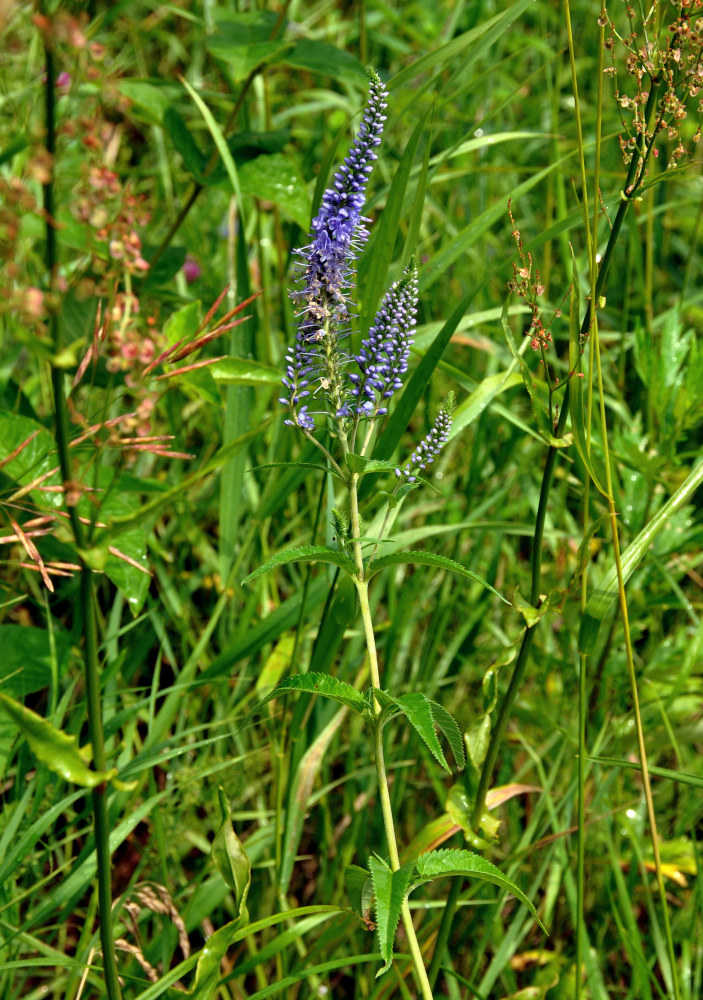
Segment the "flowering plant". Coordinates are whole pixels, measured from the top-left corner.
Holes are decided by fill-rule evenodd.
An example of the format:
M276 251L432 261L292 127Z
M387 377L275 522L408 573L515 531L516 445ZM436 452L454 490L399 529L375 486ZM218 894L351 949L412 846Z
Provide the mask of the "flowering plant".
M354 687L326 674L310 672L291 677L276 687L254 711L276 696L287 691L305 691L335 700L343 706L339 713L355 712L370 722L389 861L376 855L369 858L367 869L352 865L345 873L345 883L353 906L367 925L378 928L384 972L391 966L396 925L402 920L421 993L426 1000L432 997L432 989L406 899L414 888L443 874L466 874L499 883L519 897L536 917L532 904L497 868L478 855L465 850L431 851L401 866L385 766L382 731L388 720L402 714L446 771L450 770L436 731L445 735L460 769L464 767L465 753L461 731L447 711L420 691L396 697L383 688L368 592L370 578L387 565L413 562L447 569L491 586L458 562L434 553L393 551L376 558L390 522L390 515L449 440L454 395L449 393L430 430L403 465L368 458L368 452L378 421L386 415L391 398L403 387L415 327L418 297L418 273L413 259L386 293L357 354L343 348L352 328L354 262L369 233L362 212L366 190L384 125L387 93L377 74L371 71L368 99L362 122L350 151L321 200L308 245L298 250L299 268L298 286L291 295L299 310L295 343L287 352L281 403L289 409L285 422L298 430L323 453L328 467L343 484L348 494L350 518L337 506L333 507L333 528L338 547L308 546L282 551L246 578L245 583L281 564L294 561L329 562L346 572L353 581L363 622L368 661ZM372 539L364 538L359 510L359 483L363 474L392 471L397 479L378 536ZM368 919L370 893L374 899L376 924ZM364 696L357 690L370 674L371 686ZM318 433L327 429L336 447ZM370 558L364 556L365 545L374 545Z

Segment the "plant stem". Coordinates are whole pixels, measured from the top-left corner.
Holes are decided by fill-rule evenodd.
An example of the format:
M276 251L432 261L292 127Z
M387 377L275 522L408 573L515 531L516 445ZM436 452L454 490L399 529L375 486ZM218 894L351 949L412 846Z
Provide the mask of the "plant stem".
M488 751L482 769L473 812L474 829L483 814L486 796L498 753L499 747L525 667L538 622L525 631L508 689L504 698L497 723L491 734ZM537 607L541 586L542 549L549 495L558 449L550 445L546 457L533 538L530 602ZM634 182L639 162L647 155L646 151L640 157L633 155L629 168L625 186L603 256L595 288L596 302L602 294L618 238L628 209L640 182ZM570 386L567 382L555 434L555 438L562 436L569 412ZM593 302L589 302L581 326L581 333L584 337L590 329ZM657 88L653 82L652 93Z
M92 571L84 559L85 533L76 505L70 505L68 510L80 564L80 601L83 618L86 706L94 767L98 772L107 769L102 725L97 629ZM107 786L103 783L92 790L95 841L96 845L100 934L103 956L107 1000L120 1000L121 996L115 957L112 922L112 901ZM53 172L52 176L43 187L43 202L46 220L45 262L49 280L49 327L55 358L61 352L61 332L56 301L57 243L56 239ZM57 447L62 478L65 487L73 479L68 449L69 441L69 420L65 397L64 372L52 363L51 378L54 401ZM54 164L56 155L54 86L55 72L53 53L49 44L45 44L46 78L45 92L46 146Z
M400 862L383 751L382 734L382 723L378 714L373 726L374 756L384 825L391 869L396 872L400 867ZM433 995L407 900L402 903L401 916L410 949L423 1000L433 1000ZM368 597L368 582L359 579L356 583L367 647L373 689L380 689L380 679L375 639ZM358 530L358 503L352 506L352 520L356 508L356 524ZM374 695L374 704L377 714L381 711ZM355 497L356 477L350 494ZM354 542L358 541L357 534Z

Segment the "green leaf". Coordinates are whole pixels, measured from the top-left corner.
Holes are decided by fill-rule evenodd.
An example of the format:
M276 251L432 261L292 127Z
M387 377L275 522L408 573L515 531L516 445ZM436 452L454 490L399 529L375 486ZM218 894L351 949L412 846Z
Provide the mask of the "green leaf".
M282 64L295 68L303 69L332 77L335 81L342 82L364 88L369 80L366 71L361 62L349 52L317 39L300 38L295 44L281 59Z
M547 612L550 608L549 602L545 599L538 608L534 606L523 597L517 589L513 596L513 605L518 612L522 615L529 629L533 627Z
M321 546L302 546L284 550L275 555L255 571L242 580L242 586L277 567L293 562L324 562L336 565L352 575L355 573L355 567L349 558L341 551Z
M510 603L494 588L478 575L454 560L441 555L424 551L400 551L379 557L369 564L366 575L367 579L375 573L388 566L402 564L409 564L424 565L448 570L473 580L490 591L506 604Z
M414 871L414 864L408 864L393 872L384 860L376 856L369 858L369 866L373 882L375 899L376 921L381 954L385 963L382 969L377 974L377 978L388 970L392 964L394 939L402 908Z
M689 785L699 788L703 788L703 776L648 764L648 771L650 775L667 779L675 782ZM641 771L641 762L598 756L588 756L587 759L601 765Z
M206 165L207 159L190 132L184 119L174 107L169 106L164 113L163 122L164 130L171 140L175 149L180 155L187 170L198 180L203 180L202 175Z
M330 474L338 478L341 478L337 472L332 468L328 468L317 463L301 461L294 461L290 462L278 462L268 463L252 467L249 471L251 472L259 470L277 468L300 469L308 468Z
M307 231L310 219L311 200L307 192L305 182L290 157L279 152L267 155L262 155L240 166L239 176L241 191L260 200L269 201L276 205L304 231ZM276 374L280 382L280 373Z
M231 183L232 189L238 200L238 209L242 225L245 221L242 201L242 197L237 169L234 159L220 128L210 110L203 100L186 79L182 77L181 82L198 108L207 125Z
M221 39L216 35L212 35L206 40L207 48L212 55L226 63L233 79L237 83L243 81L253 72L275 61L281 61L284 56L290 49L292 43L279 41L264 41L251 44L231 44Z
M357 865L350 865L344 869L344 884L352 909L366 921L373 905L373 884L370 872Z
M345 462L351 473L362 477L365 473L384 471L394 471L398 466L395 462L375 460L368 457L359 455L349 451L345 456Z
M703 462L699 462L683 483L637 536L622 554L621 565L624 585L628 581L657 536L666 526L673 514L685 504L703 482ZM581 653L588 656L594 652L602 624L619 593L617 568L614 564L592 593L582 616L579 634L578 646Z
M191 1000L212 1000L219 985L221 963L230 945L234 943L236 934L240 929L241 919L237 918L221 927L210 936L205 945L201 950L197 962L195 980L192 991L181 995Z
M200 302L193 301L170 314L163 328L163 334L169 345L173 345L182 340L191 340L195 335L198 329L200 321L199 315L200 311Z
M281 374L279 370L259 362L249 359L227 357L209 366L210 373L216 382L223 384L232 384L256 386L281 384Z
M548 933L531 902L524 893L495 866L479 855L467 850L450 848L429 852L420 856L415 863L418 878L414 880L410 891L414 891L419 886L440 877L450 875L462 875L490 882L509 892L525 905L543 930Z
M441 705L434 701L430 701L430 705L434 722L437 727L444 735L450 746L456 762L460 770L464 768L466 760L465 747L460 728L451 714Z
M294 692L303 692L331 699L351 709L359 714L363 714L367 707L363 695L350 685L328 674L306 672L306 674L294 675L283 681L260 702L251 712L249 718L260 711L267 703L283 694Z
M0 410L0 461L5 460L1 472L20 485L25 486L41 476L45 475L58 465L55 441L51 434L38 422L27 417ZM32 496L36 503L43 508L52 507L61 507L63 502L61 493L32 492ZM43 481L42 485L60 486L61 476L57 472ZM7 460L25 441L29 441L12 459Z
M220 873L235 896L235 912L237 920L246 919L246 901L251 882L251 863L232 825L229 801L224 789L220 786L218 794L221 816L221 824L212 844L212 857Z
M135 105L135 110L138 117L152 125L162 125L167 109L171 106L172 101L169 87L158 86L151 82L134 78L120 80L117 84L117 89Z
M441 730L446 736L458 765L462 768L465 762L465 754L462 737L456 722L448 712L421 692L417 692L395 697L383 691L388 701L403 713L427 746L435 758L447 771L451 772L436 734L435 727Z
M20 699L29 694L43 689L51 683L53 655L49 632L45 629L16 625L0 625L0 649L2 653L0 660L0 689L3 693ZM63 668L67 665L71 642L69 634L53 624L57 674L61 673Z
M520 384L522 380L521 375L513 370L514 364L510 369L484 378L470 395L457 407L452 416L452 424L450 432L450 441L479 417L496 398L500 394Z
M115 768L105 772L92 771L85 762L91 758L90 747L79 749L77 737L58 730L45 719L8 696L0 692L0 706L19 728L35 756L53 772L65 780L84 787L93 788L113 778L117 772Z

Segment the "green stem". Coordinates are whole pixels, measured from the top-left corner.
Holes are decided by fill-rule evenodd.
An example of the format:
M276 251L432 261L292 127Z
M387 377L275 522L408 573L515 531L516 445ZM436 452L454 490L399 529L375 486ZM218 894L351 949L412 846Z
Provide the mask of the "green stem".
M374 705L377 715L373 725L374 755L382 813L391 869L396 872L400 867L400 862L383 751L382 734L382 723L380 719L380 707L374 696ZM407 898L402 904L401 917L411 953L423 1000L433 1000L433 995L411 915ZM380 679L377 652L368 597L368 583L362 580L356 582L369 659L370 673L374 690L380 688ZM356 482L351 494L355 495ZM357 507L357 526L358 524L358 505Z
M70 505L68 510L80 564L80 595L84 635L84 661L87 715L95 769L102 772L107 768L102 725L97 629L92 571L84 560L85 532L76 506ZM107 790L104 783L93 789L92 796L97 863L100 934L104 965L107 1000L120 1000L121 996L116 964L112 923L112 901ZM53 175L43 187L43 202L46 219L46 238L45 261L49 279L49 328L55 357L61 353L61 332L55 297L58 256L55 223ZM57 447L62 478L64 486L73 479L69 455L69 420L66 402L63 371L52 364L51 379L54 401ZM45 103L47 149L54 163L56 154L54 85L55 73L54 58L50 46L45 44L46 68Z
M534 635L534 631L538 626L538 622L525 631L508 689L502 703L497 724L492 732L488 750L479 782L473 813L474 827L479 822L484 810L486 796L502 738L524 671ZM549 496L558 449L550 445L547 453L536 518L533 542L530 602L537 605L541 588L542 550ZM630 194L622 194L598 275L595 292L596 301L602 294L615 248L627 211L636 191L634 186ZM569 412L570 386L567 382L555 434L559 438L563 433ZM632 186L640 158L633 156L626 181L625 191ZM592 303L589 302L581 327L581 333L584 337L590 329Z

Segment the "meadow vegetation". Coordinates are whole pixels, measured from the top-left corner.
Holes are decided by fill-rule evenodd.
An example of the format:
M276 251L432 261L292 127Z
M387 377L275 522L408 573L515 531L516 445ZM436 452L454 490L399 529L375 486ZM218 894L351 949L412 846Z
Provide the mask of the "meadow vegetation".
M697 1000L703 993L703 881L701 875L703 700L703 353L701 123L703 119L703 0L520 0L175 2L0 2L0 559L0 996L9 1000L349 998Z

